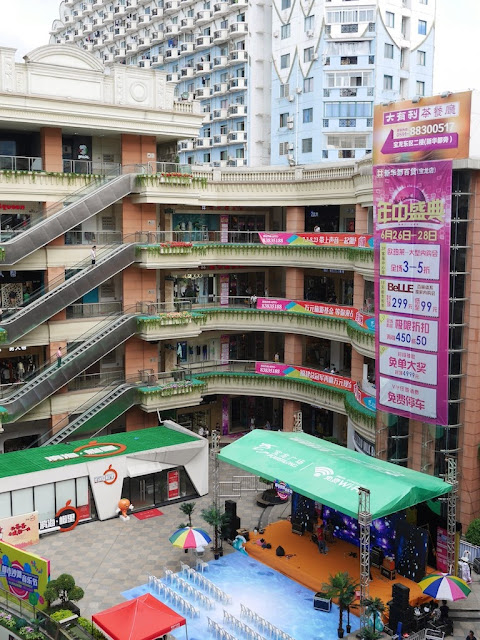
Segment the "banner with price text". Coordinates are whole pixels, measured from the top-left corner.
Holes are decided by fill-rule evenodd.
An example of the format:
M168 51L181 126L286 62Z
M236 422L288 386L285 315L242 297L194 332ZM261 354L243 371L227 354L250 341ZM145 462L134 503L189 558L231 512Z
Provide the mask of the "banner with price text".
M449 285L452 165L451 159L410 163L376 165L373 170L374 204L376 334L376 367L377 409L438 425L448 424L448 361Z

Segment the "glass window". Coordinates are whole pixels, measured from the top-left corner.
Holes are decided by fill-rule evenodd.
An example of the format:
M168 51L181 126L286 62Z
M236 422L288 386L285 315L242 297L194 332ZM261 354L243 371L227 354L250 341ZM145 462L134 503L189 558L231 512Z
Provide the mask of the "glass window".
M281 39L285 39L290 37L291 33L291 29L290 24L289 22L288 24L282 25L281 30Z
M282 127L286 127L287 125L288 115L290 114L286 113L282 113L281 115L280 113L280 121L279 126Z
M12 498L12 516L24 514L29 513L34 511L33 496L33 489L31 487L17 490L11 492Z
M303 123L309 123L313 122L313 108L306 108L308 109L303 109Z
M419 20L418 23L418 34L422 35L426 35L427 31L427 22L423 20Z
M55 517L56 510L55 499L55 487L53 483L34 487L34 507L38 514L39 521Z
M421 81L417 81L416 84L416 91L417 95L422 96L426 95L425 94L425 82Z
M419 0L419 3L424 5L428 5L428 0Z
M387 11L386 12L386 26L392 28L394 28L395 24L395 14L391 12Z
M312 61L314 53L314 46L304 49L304 62L308 62Z
M89 480L87 476L82 478L77 478L76 481L77 503L76 505L79 510L80 508L80 519L88 519L90 516L90 503Z
M69 500L71 501L72 505L76 505L75 479L70 479L68 480L62 481L55 483L56 503L56 508L57 512L60 508L64 507Z
M393 88L393 76L388 75L384 75L384 79L383 86L384 90L392 90Z
M281 56L280 61L281 65L280 63L281 69L283 69L288 68L290 64L290 54L285 54Z
M426 53L425 51L417 50L417 65L422 66L426 66Z
M203 156L203 162L205 163L209 163L210 161L210 153L204 153Z
M283 84L281 84L280 87L279 97L282 98L288 97L290 95L289 92L289 84L287 83Z
M0 518L11 517L11 495L9 491L4 493L0 494Z
M393 44L385 43L384 50L384 57L389 59L393 59L394 55L394 48Z
M282 0L281 4L281 8L282 10L286 10L286 9L290 8L291 4L291 0Z
M309 77L304 79L303 86L303 92L306 93L313 92L314 81L314 77Z
M311 15L304 18L304 31L313 30L315 25L315 15Z
M312 151L312 138L308 138L306 139L302 139L302 153L311 153Z

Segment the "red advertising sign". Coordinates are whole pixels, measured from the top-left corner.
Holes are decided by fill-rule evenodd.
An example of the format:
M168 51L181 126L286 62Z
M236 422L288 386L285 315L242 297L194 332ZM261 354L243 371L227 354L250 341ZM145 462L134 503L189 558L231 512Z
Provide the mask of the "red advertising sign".
M180 496L179 487L179 470L169 471L167 474L167 492L168 500L176 499Z

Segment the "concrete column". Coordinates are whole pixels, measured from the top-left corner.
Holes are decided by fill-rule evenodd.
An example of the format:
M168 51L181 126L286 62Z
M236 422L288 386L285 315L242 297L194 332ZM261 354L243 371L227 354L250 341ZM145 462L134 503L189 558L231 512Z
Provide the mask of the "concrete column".
M48 291L58 286L65 278L65 271L64 267L48 267L45 273L45 281L44 279L45 289ZM50 321L62 320L66 320L66 308L51 317ZM58 349L58 344L54 350Z
M365 287L365 283L364 279L362 275L354 271L354 287L353 302L353 306L358 309L362 309L364 305L365 296L364 295Z
M147 342L136 337L131 337L125 344L125 377L137 377L139 371L152 369L155 374L158 370L158 345Z
M169 372L176 368L177 364L177 355L176 350L168 349L164 349L163 353L164 355L164 371ZM176 341L172 341L174 345Z
M43 127L40 130L40 141L43 170L49 172L63 172L62 145L62 132L61 128Z
M156 231L156 204L136 204L132 202L131 198L124 198L122 204L122 229L124 236L127 240L131 239L134 234L138 232L149 232Z
M153 136L145 136L129 134L122 134L121 143L121 160L123 166L127 165L142 164L146 165L149 162L156 162L156 138Z
M283 431L288 432L292 432L294 424L294 414L301 409L301 405L299 402L290 400L283 400Z
M293 334L285 334L284 339L284 363L292 365L303 365L303 338L301 335Z
M286 267L285 274L285 282L286 298L296 300L294 299L304 300L304 272L303 268L293 267Z
M174 302L174 281L164 279L164 300L166 304L166 312L175 311Z
M154 427L158 425L158 417L156 412L148 413L142 411L140 407L133 407L127 411L125 415L125 423L126 431L131 431Z
M386 461L388 452L388 427L384 425L382 420L382 416L386 418L386 414L377 411L376 420L375 445L376 457L382 460Z
M299 233L304 232L305 228L305 211L304 207L296 206L287 206L286 209L286 232Z
M62 429L68 425L69 421L69 413L62 413L58 414L51 415L50 421L51 429L51 435L55 435L57 433Z
M359 204L356 204L355 213L355 233L360 234L366 234L368 231L368 207L363 207Z
M363 374L364 356L356 351L352 347L351 368L351 378L356 381L360 383L363 379Z

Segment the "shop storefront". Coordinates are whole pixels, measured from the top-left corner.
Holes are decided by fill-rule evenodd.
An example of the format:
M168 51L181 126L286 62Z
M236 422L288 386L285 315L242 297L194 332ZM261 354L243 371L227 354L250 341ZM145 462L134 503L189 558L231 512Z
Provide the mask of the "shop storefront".
M36 512L40 534L60 530L71 530L79 523L97 519L102 520L115 517L118 503L121 498L128 498L136 510L162 505L172 501L196 498L208 492L208 443L171 421L165 421L163 426L101 437L93 441L88 440L12 452L0 456L0 527L4 519Z

